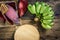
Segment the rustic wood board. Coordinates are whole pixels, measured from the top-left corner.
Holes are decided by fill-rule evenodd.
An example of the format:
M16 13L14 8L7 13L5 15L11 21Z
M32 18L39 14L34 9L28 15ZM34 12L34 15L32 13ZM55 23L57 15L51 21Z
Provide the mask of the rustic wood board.
M13 40L14 32L15 32L16 28L15 26L1 26L0 29L0 40Z
M25 14L24 17L20 18L20 23L21 25L24 25L24 24L31 24L34 25L36 28L38 28L38 30L40 32L41 37L40 36L41 40L60 40L60 16L56 16L54 20L54 25L51 30L44 30L44 29L42 29L40 26L37 26L37 23L35 23L31 20L33 16L28 12ZM0 26L0 40L14 40L13 36L14 37L14 32L15 32L15 30L18 29L15 26ZM56 3L56 1L55 2L53 2L52 1L50 3L48 2L50 4L53 6L53 9L56 6L56 4L54 5L54 3ZM29 3L33 3L37 1L40 1L40 0L29 0ZM57 12L60 13L60 11L58 11L55 9ZM58 4L59 2L57 2ZM42 0L41 0L42 1ZM47 1L46 2L47 2ZM53 4L53 5L52 4ZM59 9L59 8L58 8ZM27 14L27 15L26 15Z

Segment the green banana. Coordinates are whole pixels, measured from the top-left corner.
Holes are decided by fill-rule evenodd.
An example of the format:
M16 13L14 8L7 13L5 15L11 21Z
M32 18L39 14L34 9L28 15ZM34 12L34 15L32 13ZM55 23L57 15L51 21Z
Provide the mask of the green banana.
M54 12L52 11L47 12L49 13L44 13L43 16L47 16L48 15L53 16L54 14Z
M49 8L51 8L47 5L43 6L46 7L46 8L44 12L45 13L49 13L50 12Z
M35 7L36 5L36 13L40 14L39 13L41 8L41 4L40 6L39 2L36 2Z
M36 13L35 5L33 5L32 8L33 15L34 14Z
M53 23L49 24L51 27L52 27L54 23L52 22Z
M33 13L32 10L32 5L30 3L28 6L28 10L32 13Z
M41 6L40 13L43 13L45 11L46 7L45 8L45 3L41 3Z
M43 23L45 24L49 24L53 21L51 20L43 20Z
M48 16L43 17L43 19L47 20L50 19L52 20L54 17L50 15Z
M53 28L49 25L43 24L42 22L42 27L45 29L50 29Z
M38 3L40 2L36 2L36 3L32 5L31 4L28 6L28 10L32 13L30 14L35 14L37 18L38 17L40 20L41 24L43 28L47 29L51 29L53 24L54 14L54 13L51 7L49 7L51 6L46 3L42 2Z
M52 11L50 11L49 15L54 15L53 9Z
M37 13L36 12L35 9L35 5L33 5L29 4L28 6L28 10L33 14Z

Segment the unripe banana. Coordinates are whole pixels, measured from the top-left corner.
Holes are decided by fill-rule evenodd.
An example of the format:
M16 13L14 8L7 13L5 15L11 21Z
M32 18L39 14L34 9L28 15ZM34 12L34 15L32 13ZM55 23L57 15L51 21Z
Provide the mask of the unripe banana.
M28 10L32 13L33 13L31 8L32 6L30 3L28 6Z
M39 13L41 8L41 4L40 6L39 2L36 2L35 6L36 4L36 13L40 14Z
M34 15L36 13L35 6L34 4L32 7L32 11Z
M48 25L42 23L42 27L45 29L51 29L51 27L52 26Z
M41 3L37 2L35 3L36 14L35 15L36 15L36 17L38 17L40 19L40 21L43 28L45 28L45 29L51 29L53 24L53 19L54 19L54 13L51 7L50 7L50 5L48 5L47 3L41 2ZM32 6L32 9L34 9L34 7ZM31 13L33 14L32 12ZM30 11L30 10L29 11ZM33 10L32 10L33 11Z
M29 4L28 6L28 10L33 14L37 13L36 12L35 9L35 5L33 5Z

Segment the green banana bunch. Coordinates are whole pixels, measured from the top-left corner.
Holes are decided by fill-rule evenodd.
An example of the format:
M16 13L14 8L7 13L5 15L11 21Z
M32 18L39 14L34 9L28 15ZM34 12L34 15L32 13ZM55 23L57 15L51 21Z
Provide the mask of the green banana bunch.
M35 14L37 18L38 17L40 20L41 24L43 28L47 29L51 29L53 25L54 13L51 7L49 7L51 6L46 3L42 2L36 2L36 3L32 5L30 3L28 6L28 10L32 13L30 14Z

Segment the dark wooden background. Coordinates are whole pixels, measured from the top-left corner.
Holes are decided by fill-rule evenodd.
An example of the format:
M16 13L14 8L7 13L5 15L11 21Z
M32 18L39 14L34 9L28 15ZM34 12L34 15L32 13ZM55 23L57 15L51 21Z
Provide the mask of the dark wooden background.
M47 3L52 6L53 9L55 13L54 17L55 15L54 24L54 25L51 30L47 30L41 29L39 26L38 28L37 25L38 24L33 24L31 25L35 25L36 27L36 29L37 27L39 31L40 33L41 38L40 36L41 40L60 40L60 0L27 0L29 1L27 2L32 4L37 1L43 1ZM14 40L14 39L13 36L14 38L14 33L17 28L16 27L11 25L9 26L2 25L1 27L0 25L0 40ZM25 17L20 18L20 23L21 25L25 24L29 24L27 23L31 24L31 19L32 17L32 15L27 11L25 15L23 16ZM27 21L27 19L28 19L28 20Z

